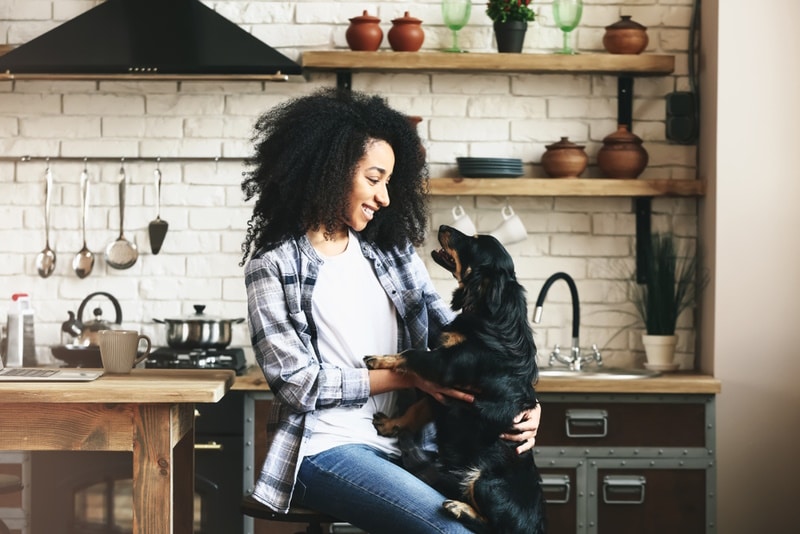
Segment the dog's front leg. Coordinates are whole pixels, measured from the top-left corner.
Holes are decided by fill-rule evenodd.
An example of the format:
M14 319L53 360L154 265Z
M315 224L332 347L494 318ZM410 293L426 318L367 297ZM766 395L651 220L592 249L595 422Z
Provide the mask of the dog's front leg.
M365 356L363 359L367 368L371 370L379 369L398 370L406 370L406 359L403 352L398 354L380 355L375 355Z
M408 431L415 435L418 432L429 422L433 420L433 413L430 404L430 399L426 397L421 399L409 407L404 414L394 418L391 418L382 413L376 413L373 417L373 425L376 429L379 435L391 437L398 436L401 432Z

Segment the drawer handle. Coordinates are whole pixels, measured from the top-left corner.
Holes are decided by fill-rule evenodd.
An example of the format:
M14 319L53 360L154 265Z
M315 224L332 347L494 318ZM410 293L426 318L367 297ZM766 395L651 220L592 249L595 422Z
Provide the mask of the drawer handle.
M208 450L223 451L223 445L214 441L211 441L206 443L195 443L194 448L196 450Z
M608 414L606 410L581 409L572 409L566 411L566 431L567 437L574 438L589 438L606 437L608 429Z
M628 475L611 475L603 477L603 498L605 503L610 504L643 504L645 496L645 488L646 480L644 476Z
M541 486L545 496L546 504L565 504L569 502L571 490L570 478L566 475L546 474L542 476ZM554 493L556 496L552 496Z

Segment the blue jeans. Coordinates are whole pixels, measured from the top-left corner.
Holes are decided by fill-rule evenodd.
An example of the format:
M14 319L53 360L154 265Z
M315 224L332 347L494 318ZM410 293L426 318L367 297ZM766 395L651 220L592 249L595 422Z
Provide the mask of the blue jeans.
M442 509L444 496L410 473L388 456L368 446L355 444L339 446L306 458L302 462L297 479L293 502L339 518L372 534L427 534L432 533L465 534L471 532Z

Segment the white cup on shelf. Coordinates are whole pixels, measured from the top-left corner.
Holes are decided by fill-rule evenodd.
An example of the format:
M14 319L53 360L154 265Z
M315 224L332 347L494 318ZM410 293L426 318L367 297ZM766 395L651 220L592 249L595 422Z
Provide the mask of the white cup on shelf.
M501 211L504 221L489 234L493 236L504 245L507 245L523 241L527 238L527 231L522 221L510 205L506 204Z
M457 204L452 210L453 221L450 226L458 230L465 235L472 236L477 233L476 227L470 216L466 212L461 204Z

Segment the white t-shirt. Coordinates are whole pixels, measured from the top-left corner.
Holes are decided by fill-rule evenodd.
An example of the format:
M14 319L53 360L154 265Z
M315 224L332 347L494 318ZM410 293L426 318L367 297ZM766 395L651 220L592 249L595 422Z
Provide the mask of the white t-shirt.
M363 356L375 354L389 354L397 352L397 324L395 307L380 284L370 262L361 253L357 237L350 233L346 250L338 255L324 258L314 289L312 300L312 311L317 329L317 341L321 359L330 364L345 367L364 367ZM372 396L362 407L337 407L319 410L313 433L305 448L305 455L309 456L342 444L367 444L393 455L399 455L396 439L379 436L372 424L373 413L393 414L396 402L396 391Z

